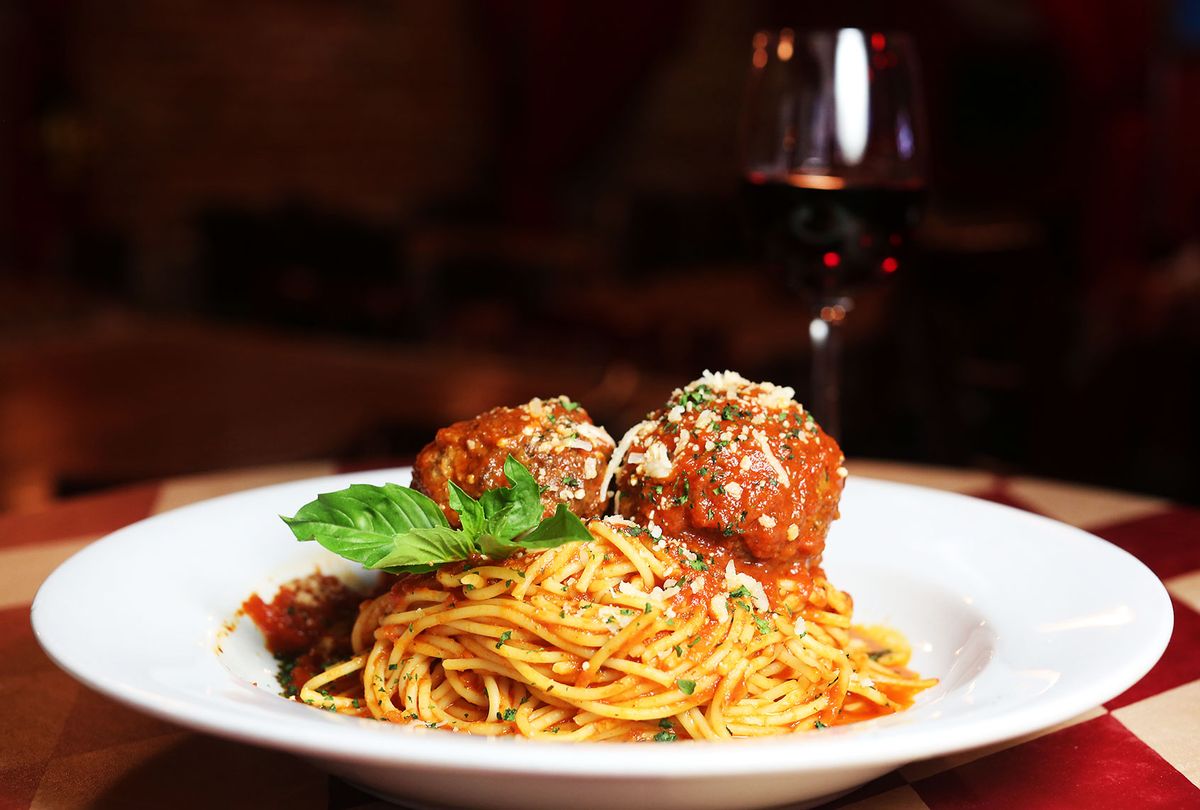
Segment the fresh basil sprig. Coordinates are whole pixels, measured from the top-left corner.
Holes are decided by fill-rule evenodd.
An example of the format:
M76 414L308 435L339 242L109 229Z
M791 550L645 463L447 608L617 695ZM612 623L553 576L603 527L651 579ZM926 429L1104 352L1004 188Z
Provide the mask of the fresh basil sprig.
M449 505L458 515L463 528L452 529L444 513L432 499L410 488L388 483L381 486L356 484L337 492L321 494L291 517L281 516L299 541L315 540L331 552L369 568L396 573L423 573L449 562L465 560L476 554L499 560L522 548L543 549L592 538L581 520L560 503L553 515L543 520L540 490L530 471L510 455L503 466L509 486L488 490L476 500L452 482L449 486Z

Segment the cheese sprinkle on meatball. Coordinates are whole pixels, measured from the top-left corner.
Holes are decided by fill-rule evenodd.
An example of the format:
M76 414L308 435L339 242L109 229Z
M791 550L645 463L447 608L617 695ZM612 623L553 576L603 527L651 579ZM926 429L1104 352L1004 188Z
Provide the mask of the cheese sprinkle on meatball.
M615 444L604 428L595 425L584 409L564 396L544 400L536 398L518 407L496 407L476 417L439 429L434 440L419 453L413 468L413 488L429 496L440 505L453 525L458 526L458 517L448 506L448 482L452 481L473 497L478 497L486 490L509 485L502 467L508 454L527 467L541 488L545 517L551 516L560 502L584 520L603 516L607 497L601 497L601 481Z
M808 565L819 564L829 526L836 517L846 474L841 449L794 399L794 389L749 381L734 372L708 373L674 393L665 406L631 429L621 441L613 465L616 484L616 512L673 537L694 537L731 547L747 559Z

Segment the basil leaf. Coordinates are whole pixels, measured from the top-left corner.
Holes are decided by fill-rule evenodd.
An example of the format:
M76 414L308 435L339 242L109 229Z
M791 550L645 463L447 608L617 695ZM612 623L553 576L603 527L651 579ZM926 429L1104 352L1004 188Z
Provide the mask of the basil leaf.
M532 531L522 536L515 541L518 545L525 548L540 549L552 548L567 542L578 541L588 541L593 538L580 518L560 503L552 516L544 520Z
M383 568L417 566L428 566L435 567L444 562L466 559L476 552L475 546L470 536L466 532L443 527L414 529L394 537L392 551L375 561L369 568Z
M503 559L521 548L520 546L511 540L502 540L490 534L484 534L478 537L476 541L481 553L486 556L495 559Z
M476 536L484 532L485 516L484 509L482 505L452 481L448 483L448 504L458 515L463 530L472 536Z
M563 504L559 504L554 515L541 521L533 530L513 540L505 540L489 535L483 535L478 538L478 544L485 555L493 557L504 557L519 549L544 549L553 548L568 542L592 540L591 535L581 520Z
M340 556L370 567L393 550L396 535L412 530L449 526L445 516L435 502L414 490L393 484L381 486L354 485L337 492L319 494L317 500L304 505L292 518L282 517L297 539L303 541L315 540L324 547Z
M420 573L432 571L444 563L465 560L479 553L499 560L521 548L546 549L574 541L588 541L591 537L581 520L560 503L552 516L544 520L540 489L531 473L510 455L505 461L505 474L511 485L487 491L477 500L451 482L447 499L462 523L462 529L452 529L442 509L430 498L409 488L387 483L383 486L353 485L341 491L320 494L317 499L305 505L291 518L281 516L299 541L315 540L331 552L369 568L396 573Z
M543 508L540 498L540 489L536 481L526 467L509 455L504 464L505 476L509 483L509 487L490 490L482 494L479 500L486 518L480 533L490 535L501 542L508 541L536 526L542 518Z

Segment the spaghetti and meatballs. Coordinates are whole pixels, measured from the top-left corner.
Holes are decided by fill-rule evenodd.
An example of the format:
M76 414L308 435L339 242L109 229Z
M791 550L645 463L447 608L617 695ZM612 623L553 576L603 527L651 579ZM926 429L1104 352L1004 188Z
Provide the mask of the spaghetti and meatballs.
M612 446L561 447L545 428L568 414L587 418L563 399L536 401L541 417L522 409L501 409L443 431L423 453L418 478L435 516L447 509L461 526L451 538L474 537L475 549L436 565L408 566L357 607L344 653L297 685L297 699L329 711L467 733L569 740L635 740L724 739L816 730L900 711L933 682L908 671L909 647L897 631L852 625L853 600L826 580L820 559L846 476L839 447L794 400L790 390L724 372L691 382L629 432L586 487L551 489L569 452L609 455ZM525 496L546 515L539 527L496 540L521 485L498 492L495 455L503 449L510 479L539 469L540 495L530 487ZM591 519L568 539L560 503ZM392 570L388 564L408 557L392 555L371 566ZM613 482L613 514L601 518Z

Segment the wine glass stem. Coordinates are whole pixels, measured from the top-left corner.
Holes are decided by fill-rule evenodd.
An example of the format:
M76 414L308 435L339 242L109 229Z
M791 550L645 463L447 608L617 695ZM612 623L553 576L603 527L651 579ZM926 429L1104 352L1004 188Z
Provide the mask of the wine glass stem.
M837 439L842 440L840 420L842 325L848 306L827 302L816 307L809 325L812 350L810 409L825 432Z

